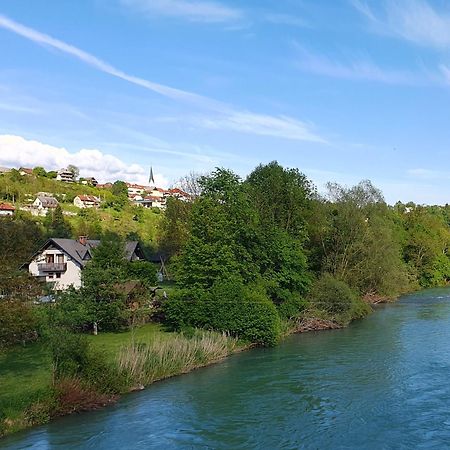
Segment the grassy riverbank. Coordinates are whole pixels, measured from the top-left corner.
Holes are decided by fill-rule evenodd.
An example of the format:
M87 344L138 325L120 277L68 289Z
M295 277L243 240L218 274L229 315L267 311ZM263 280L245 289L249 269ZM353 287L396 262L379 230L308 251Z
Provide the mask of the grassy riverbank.
M0 353L0 436L12 433L31 426L46 423L54 417L72 412L94 409L113 401L117 396L97 392L81 380L75 379L54 382L52 360L49 348L44 343L36 343L21 347L16 347L4 352ZM135 330L121 333L106 333L87 337L92 349L103 354L108 365L113 368L124 381L123 387L120 393L125 393L156 381L186 372L219 361L235 351L245 347L236 340L218 333L197 331L188 336L182 334L166 332L159 325L149 324Z

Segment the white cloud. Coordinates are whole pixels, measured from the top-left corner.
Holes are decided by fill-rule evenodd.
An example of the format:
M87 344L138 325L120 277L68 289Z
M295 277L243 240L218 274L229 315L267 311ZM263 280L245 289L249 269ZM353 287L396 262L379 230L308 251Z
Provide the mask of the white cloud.
M370 7L368 2L363 0L350 0L351 4L363 15L367 18L376 31L386 34L393 35L420 45L442 49L450 47L450 8L438 10L425 0L386 0L383 4L384 6L381 11L376 11Z
M229 7L221 3L215 1L195 0L121 0L122 4L150 16L159 15L184 18L191 21L200 22L227 22L236 20L241 18L243 14L240 10Z
M249 112L236 112L223 117L213 118L203 118L199 119L198 124L212 129L231 130L259 135L277 137L281 137L286 139L322 143L326 143L326 140L311 131L311 127L303 122L286 116L273 116L260 114L256 114Z
M175 100L184 101L201 106L225 118L219 118L215 123L221 123L223 128L236 131L242 131L262 135L268 135L281 138L319 142L325 142L325 140L309 130L306 124L297 120L282 116L273 116L237 110L227 105L210 98L186 91L160 84L128 74L91 54L71 45L16 22L0 14L0 28L4 28L39 44L49 46L74 57L98 70Z
M419 76L412 72L388 69L380 67L369 60L362 59L345 62L337 61L329 59L321 55L314 54L296 45L299 55L295 65L303 71L325 76L336 78L360 81L367 81L399 85L413 85L424 84L430 81L426 75Z
M48 170L57 170L71 164L77 166L80 170L80 175L86 177L93 176L100 182L120 180L145 184L148 180L149 168L145 168L137 164L129 164L112 155L104 153L97 149L81 149L73 153L64 148L48 145L35 140L28 140L20 136L12 135L0 135L0 165L8 167L32 167L41 166ZM168 186L168 181L162 174L155 174L155 182L163 187Z

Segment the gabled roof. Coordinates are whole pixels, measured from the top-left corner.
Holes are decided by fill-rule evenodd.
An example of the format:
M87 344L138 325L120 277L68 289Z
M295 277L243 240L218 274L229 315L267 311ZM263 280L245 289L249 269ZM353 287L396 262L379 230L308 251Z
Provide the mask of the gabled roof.
M93 195L78 195L77 197L83 202L92 202L97 203L101 200L99 198Z
M51 238L29 259L32 260L37 255L42 252L51 245L55 246L72 258L76 263L82 267L84 267L89 260L92 259L92 250L100 244L100 240L87 240L85 245L81 244L78 240L73 239ZM134 259L134 256L142 257L142 252L137 241L126 241L125 246L125 255L127 260L130 261Z
M58 202L54 197L42 196L37 196L37 200L38 198L42 204L43 207L46 208L55 208L57 207L59 203Z
M3 211L15 211L15 207L12 205L8 203L0 203L0 210Z

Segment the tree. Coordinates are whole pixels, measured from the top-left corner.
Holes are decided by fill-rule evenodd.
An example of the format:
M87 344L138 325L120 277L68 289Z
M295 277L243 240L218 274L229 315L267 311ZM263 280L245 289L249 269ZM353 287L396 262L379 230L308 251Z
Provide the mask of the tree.
M351 188L346 188L336 184L328 184L330 202L326 204L327 212L327 219L318 232L321 247L323 251L322 271L327 272L335 277L344 281L352 288L357 290L360 294L387 295L395 295L407 289L409 285L409 279L407 269L401 257L401 248L395 232L396 226L393 216L383 199L381 192L368 181L364 181Z
M312 183L305 176L296 169L286 169L281 166L275 161L265 165L260 165L247 177L247 182L250 187L252 199L259 213L261 220L265 226L274 227L278 227L297 237L304 235L305 229L305 224L308 217L314 190Z
M68 171L72 172L74 179L78 178L80 172L78 167L74 165L70 164L67 168Z
M208 289L219 279L230 277L241 277L245 283L255 280L258 275L258 267L253 263L250 250L256 237L256 215L252 204L239 177L232 172L224 169L218 169L209 176L200 178L203 191L202 196L193 204L191 213L189 238L180 257L178 274L180 285L187 287L197 286Z
M82 287L80 290L80 298L85 305L92 322L96 324L104 330L117 330L126 325L125 308L125 296L117 289L117 285L126 280L127 263L125 257L123 240L118 236L109 232L103 238L97 248L93 250L93 259L87 263L82 273Z
M174 187L176 187L191 195L193 199L197 198L201 195L202 191L202 187L200 181L202 177L208 176L208 175L195 172L191 171L189 174L182 177L175 183Z
M123 181L118 180L113 183L113 185L111 189L112 194L118 197L127 197L128 195L128 191L127 184Z
M159 226L159 239L158 246L160 251L164 254L170 257L174 256L180 253L187 242L189 238L189 233L190 219L192 208L192 203L183 201L173 198L169 198L167 201L167 205L164 216Z
M61 207L58 205L53 211L49 211L45 217L44 224L47 228L47 233L49 237L64 238L71 238L72 232L70 225L65 221L62 211Z
M46 177L47 175L47 174L46 170L42 167L38 166L33 169L33 174L37 176Z

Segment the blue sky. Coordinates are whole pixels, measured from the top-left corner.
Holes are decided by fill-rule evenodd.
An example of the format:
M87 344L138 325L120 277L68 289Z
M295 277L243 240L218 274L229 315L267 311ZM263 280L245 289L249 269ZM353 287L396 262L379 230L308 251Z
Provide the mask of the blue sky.
M75 2L51 0L1 0L0 15L0 165L42 165L54 169L72 162L80 167L83 175L106 179L145 182L150 164L154 167L159 184L168 184L192 170L204 172L218 166L229 167L244 177L259 163L276 159L285 166L300 168L322 189L326 181L335 181L349 185L368 178L381 188L389 202L414 200L419 203L446 203L450 197L450 172L447 168L450 144L450 5L446 1L404 0L247 0L79 0Z

